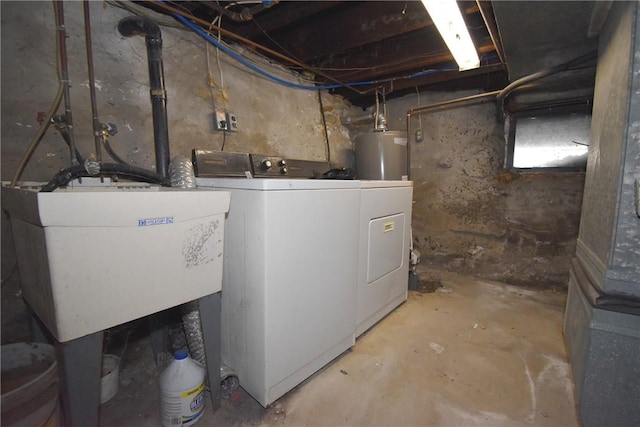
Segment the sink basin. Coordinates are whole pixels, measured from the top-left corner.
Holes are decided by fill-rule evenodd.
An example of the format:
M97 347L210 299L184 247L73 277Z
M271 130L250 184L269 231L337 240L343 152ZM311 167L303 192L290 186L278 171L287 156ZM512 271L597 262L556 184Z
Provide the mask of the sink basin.
M60 189L50 193L40 193L38 184L12 188L2 186L2 208L8 211L13 232L23 296L30 306L58 341L64 342L102 330L217 292L221 290L225 212L229 209L230 193L221 191L187 190L134 184Z

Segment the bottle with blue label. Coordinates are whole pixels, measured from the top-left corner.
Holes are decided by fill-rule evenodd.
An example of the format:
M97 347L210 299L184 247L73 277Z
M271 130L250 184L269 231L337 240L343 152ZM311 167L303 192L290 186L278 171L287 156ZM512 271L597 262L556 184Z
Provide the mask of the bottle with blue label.
M205 382L205 369L198 363L190 358L186 348L176 351L173 360L160 376L161 406L161 418L163 427L190 426L196 423L202 416L204 412L205 392L204 386Z

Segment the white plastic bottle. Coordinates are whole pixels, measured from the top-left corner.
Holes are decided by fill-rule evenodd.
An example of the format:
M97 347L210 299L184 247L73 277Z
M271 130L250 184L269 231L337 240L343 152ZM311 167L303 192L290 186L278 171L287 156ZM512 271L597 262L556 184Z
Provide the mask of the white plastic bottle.
M186 349L177 350L173 360L160 376L161 406L161 419L163 427L190 426L196 423L202 416L204 412L205 393L204 389L205 375L205 369L199 364L190 358Z

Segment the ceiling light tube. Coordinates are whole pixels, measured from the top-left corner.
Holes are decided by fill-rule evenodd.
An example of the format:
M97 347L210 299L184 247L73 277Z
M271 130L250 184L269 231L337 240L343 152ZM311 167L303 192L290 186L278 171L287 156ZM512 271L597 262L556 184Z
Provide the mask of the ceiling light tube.
M480 67L480 63L478 55L459 8L455 0L422 0L423 3L431 18L459 67L460 71L467 70Z

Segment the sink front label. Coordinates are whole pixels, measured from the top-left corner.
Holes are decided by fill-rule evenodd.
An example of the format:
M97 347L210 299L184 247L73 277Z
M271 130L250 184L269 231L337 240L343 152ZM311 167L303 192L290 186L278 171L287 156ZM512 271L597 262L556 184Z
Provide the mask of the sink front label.
M160 218L156 218L140 219L138 221L138 226L140 227L145 226L160 225L173 224L175 218L171 217L158 217Z

